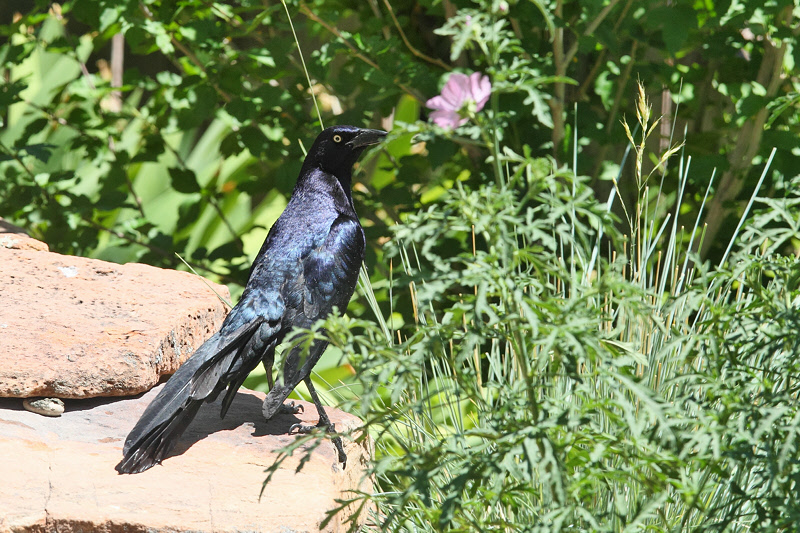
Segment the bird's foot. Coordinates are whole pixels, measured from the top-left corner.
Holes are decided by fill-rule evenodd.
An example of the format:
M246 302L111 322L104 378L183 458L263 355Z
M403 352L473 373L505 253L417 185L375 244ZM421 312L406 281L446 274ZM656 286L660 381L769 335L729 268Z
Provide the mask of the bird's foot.
M331 426L327 426L319 424L315 426L309 425L305 425L301 423L294 423L289 429L289 435L295 432L299 434L308 434L318 427L326 427L329 432L333 431Z
M293 401L282 404L279 408L277 414L290 414L295 415L304 412L304 406L301 404L297 404ZM296 424L292 427L299 425L300 424Z
M310 433L315 429L320 427L325 428L328 433L335 433L335 428L334 424L324 424L322 421L315 426L306 425L299 423L293 424L289 429L289 435L296 431L299 434L306 434ZM332 439L332 441L337 451L339 462L342 463L342 469L345 469L347 461L347 456L344 451L341 437L337 436Z

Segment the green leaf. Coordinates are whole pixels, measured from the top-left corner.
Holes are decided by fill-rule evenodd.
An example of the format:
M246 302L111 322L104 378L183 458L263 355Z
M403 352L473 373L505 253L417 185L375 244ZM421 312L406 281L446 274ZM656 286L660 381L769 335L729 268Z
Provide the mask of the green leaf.
M213 261L219 259L228 259L241 256L241 242L237 241L231 241L216 248L208 255L208 260Z
M189 194L199 192L201 189L197 181L195 173L189 169L174 167L168 169L171 180L172 187L179 192Z
M662 33L667 50L671 56L677 57L683 48L691 31L697 27L697 16L692 8L684 5L675 5L656 10L650 15L657 18L664 23Z

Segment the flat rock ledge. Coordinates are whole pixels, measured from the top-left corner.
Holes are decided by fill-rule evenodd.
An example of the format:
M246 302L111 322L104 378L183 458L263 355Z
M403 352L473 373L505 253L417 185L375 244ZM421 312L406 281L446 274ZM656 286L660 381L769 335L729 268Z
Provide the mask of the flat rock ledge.
M324 441L312 454L300 473L294 471L303 454L301 449L282 466L259 499L266 468L273 464L275 450L292 442L298 437L288 434L289 426L299 421L314 425L318 419L314 405L303 401L304 412L297 415L279 415L267 422L260 416L264 394L240 389L225 419L219 418L220 400L203 406L171 456L145 473L119 476L113 468L121 458L124 438L161 386L137 398L73 400L60 418L49 418L22 410L19 401L0 398L0 533L13 532L196 532L267 532L284 533L317 531L328 510L336 507L335 499L350 497L349 490L372 491L372 486L362 467L370 451L346 438L347 469L340 469L332 442ZM357 418L334 409L327 410L338 430L349 433L361 424ZM350 525L343 522L348 515L346 511L330 522L323 531L346 531Z
M227 287L210 283L193 274L131 263L124 265L36 250L30 242L39 242L11 233L16 248L0 248L0 397L35 397L80 398L135 395L151 388L166 374L171 374L210 336L217 331L228 312L214 291L229 300Z

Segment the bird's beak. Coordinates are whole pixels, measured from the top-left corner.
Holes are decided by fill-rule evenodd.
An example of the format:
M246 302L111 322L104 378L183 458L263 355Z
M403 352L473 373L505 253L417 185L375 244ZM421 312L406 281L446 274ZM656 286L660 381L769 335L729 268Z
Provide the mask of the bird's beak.
M380 143L387 134L387 132L381 130L363 129L351 140L347 144L353 148L359 148Z

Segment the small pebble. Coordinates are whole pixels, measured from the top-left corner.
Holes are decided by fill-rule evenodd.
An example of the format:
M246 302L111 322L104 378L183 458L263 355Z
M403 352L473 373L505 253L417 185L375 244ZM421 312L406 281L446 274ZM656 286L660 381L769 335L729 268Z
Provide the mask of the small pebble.
M26 410L46 416L56 417L60 416L64 413L65 409L63 401L58 398L40 398L36 399L28 398L23 401L23 406Z

